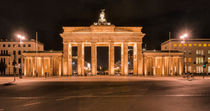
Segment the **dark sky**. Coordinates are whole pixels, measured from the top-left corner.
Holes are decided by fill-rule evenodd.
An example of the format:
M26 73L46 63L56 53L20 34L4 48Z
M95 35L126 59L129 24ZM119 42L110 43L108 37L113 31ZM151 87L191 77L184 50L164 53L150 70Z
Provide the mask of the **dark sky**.
M206 0L139 0L0 0L0 37L13 37L14 33L20 31L24 32L30 36L34 35L36 31L39 32L39 40L45 44L45 49L49 50L51 49L58 50L62 50L62 40L59 35L62 26L90 26L93 22L97 21L98 16L100 9L105 8L108 21L117 26L143 26L143 32L147 34L144 41L149 49L159 49L162 42L168 39L168 33L172 31L172 37L175 38L184 31L189 31L191 34L191 38L208 38L210 34L209 29L210 31L210 7L210 1Z

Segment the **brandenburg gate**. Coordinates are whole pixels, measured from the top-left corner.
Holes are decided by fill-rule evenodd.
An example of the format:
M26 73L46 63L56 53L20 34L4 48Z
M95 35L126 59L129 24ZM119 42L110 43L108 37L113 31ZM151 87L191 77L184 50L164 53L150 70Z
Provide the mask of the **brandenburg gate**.
M115 59L114 48L116 46L121 47L121 75L128 75L128 47L131 46L133 47L133 74L135 75L139 74L143 74L143 66L142 45L142 39L145 35L145 34L141 32L142 28L143 27L118 27L106 21L105 17L105 13L104 10L102 10L98 21L89 27L63 27L64 31L61 35L63 39L63 75L72 75L72 47L77 47L77 69L78 75L83 75L85 74L84 69L84 62L85 64L84 55L84 50L86 46L91 47L91 74L96 76L97 72L97 47L104 46L108 47L109 49L109 69L109 75L113 75L115 74L114 69L114 57Z
M82 76L85 75L85 63L87 63L85 60L85 52L91 54L91 60L89 66L89 68L91 64L91 75L97 75L97 47L108 47L108 71L109 75L115 75L115 64L116 64L119 63L118 61L115 63L115 47L120 47L120 61L120 65L116 66L121 69L121 75L125 76L131 73L134 75L155 76L164 76L181 75L183 71L183 52L176 52L154 51L146 50L142 52L142 38L146 35L142 31L142 27L120 27L110 24L105 18L105 10L101 10L99 20L92 25L88 27L63 27L64 31L61 35L63 39L63 51L59 52L52 51L34 52L27 52L23 53L24 61L24 76L35 76L39 77L48 75L51 76L70 76L77 73L78 76ZM77 56L73 55L73 49L77 48ZM77 60L77 67L75 72L75 60ZM85 51L85 47L90 47L90 50ZM130 52L128 51L131 46L133 51ZM130 66L132 66L132 73L130 69ZM132 65L128 63L132 61ZM133 57L129 56L132 52L132 56Z

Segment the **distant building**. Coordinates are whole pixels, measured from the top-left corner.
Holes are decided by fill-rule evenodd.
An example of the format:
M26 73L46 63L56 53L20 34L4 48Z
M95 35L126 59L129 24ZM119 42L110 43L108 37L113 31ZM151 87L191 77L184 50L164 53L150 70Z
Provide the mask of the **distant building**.
M170 51L168 50L175 51L180 51L184 52L184 57L185 69L184 67L186 74L187 72L194 73L210 73L210 39L189 39L185 40L185 43L182 43L182 41L178 39L171 39L170 41L168 40L161 44L161 50L164 51ZM205 64L206 62L206 68L203 68L203 64Z
M183 53L178 51L171 51L170 53L167 51L146 50L144 51L143 52L143 65L144 75L161 76L175 76L182 75L183 71Z
M1 68L0 75L4 75L17 74L22 71L23 66L23 62L22 53L26 51L43 51L44 49L44 45L41 43L36 43L36 41L32 39L33 40L27 41L23 41L21 42L17 41L1 40L0 43L0 64L2 64L7 67L4 67L1 65ZM3 71L1 70L5 68L5 71Z

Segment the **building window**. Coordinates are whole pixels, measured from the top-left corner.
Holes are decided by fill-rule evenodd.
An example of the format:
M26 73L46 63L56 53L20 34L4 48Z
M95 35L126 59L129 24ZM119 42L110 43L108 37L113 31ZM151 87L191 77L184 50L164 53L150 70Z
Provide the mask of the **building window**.
M192 44L189 44L189 47L192 47Z
M23 47L26 47L25 43L24 45L23 43Z
M210 57L208 57L208 62L210 65Z
M187 47L187 44L184 44L185 47Z
M16 47L15 43L14 45L13 43L13 47Z
M20 47L20 44L18 44L18 47Z
M21 63L21 58L19 58L18 61L18 63Z
M197 44L192 44L195 46L197 46Z
M192 73L190 72L192 72L192 67L190 66L188 66L188 72Z
M207 45L210 47L210 44Z
M31 44L28 44L28 47L31 47Z
M200 47L203 45L201 44L197 45Z
M179 47L182 47L182 44L179 44Z
M187 62L187 58L185 56L184 61L185 62Z
M16 51L13 51L13 55L16 55Z
M208 50L208 54L210 54L210 50Z
M203 47L206 47L207 45L208 44L203 44Z
M191 50L188 51L190 56L192 54L192 50Z
M18 54L21 55L21 51L18 51Z
M3 44L3 48L4 47L7 45Z
M8 55L8 50L6 50L6 55Z
M188 62L191 62L191 58L188 58Z
M199 73L203 73L203 67L201 66L197 66L196 68L196 72Z
M208 66L208 73L210 73L210 66Z
M203 64L203 57L196 57L196 64Z
M8 48L9 47L12 45L8 44Z
M196 50L196 54L201 55L205 54L204 53L204 51L202 50Z

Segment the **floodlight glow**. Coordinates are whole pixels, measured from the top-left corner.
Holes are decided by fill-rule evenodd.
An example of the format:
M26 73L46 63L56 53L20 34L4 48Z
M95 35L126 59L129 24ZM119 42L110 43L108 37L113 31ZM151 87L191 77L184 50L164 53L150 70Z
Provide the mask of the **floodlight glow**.
M187 33L186 33L182 35L181 34L180 39L184 39L189 36L188 35Z
M25 38L25 37L19 34L18 33L17 38L24 40Z
M19 38L23 37L22 36L18 34L17 37Z

